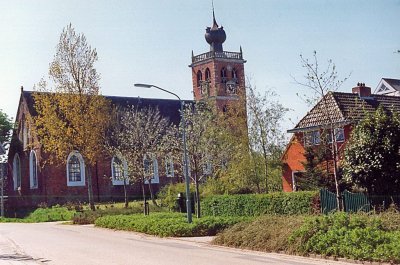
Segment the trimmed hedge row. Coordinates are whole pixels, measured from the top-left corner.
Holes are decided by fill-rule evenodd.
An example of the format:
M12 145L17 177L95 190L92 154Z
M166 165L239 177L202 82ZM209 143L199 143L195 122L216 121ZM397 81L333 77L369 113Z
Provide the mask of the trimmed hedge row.
M264 194L232 195L217 195L204 198L201 206L202 214L208 216L256 216L266 214L291 215L298 214L309 214L319 211L318 200L319 202L319 194L317 191L313 192L292 192L284 193L284 192Z
M129 215L117 215L100 217L95 221L95 225L100 227L120 230L135 231L162 237L171 236L177 237L200 236L210 236L215 235L224 229L242 221L248 220L248 218L238 217L211 217L211 216L198 219L194 218L192 223L187 223L185 214L175 213L155 213L145 216L141 214Z

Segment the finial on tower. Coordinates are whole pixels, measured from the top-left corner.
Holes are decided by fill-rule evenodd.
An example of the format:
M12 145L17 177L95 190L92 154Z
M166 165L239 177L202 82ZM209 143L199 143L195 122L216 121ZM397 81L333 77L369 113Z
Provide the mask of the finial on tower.
M223 50L222 44L226 39L226 34L222 26L220 28L216 22L215 15L213 2L212 0L212 5L213 23L212 27L207 27L206 30L205 38L208 44L209 42L210 46L210 51L218 52L222 52Z
M218 28L218 25L216 21L215 16L214 7L213 0L212 1L212 6L213 20L213 28Z

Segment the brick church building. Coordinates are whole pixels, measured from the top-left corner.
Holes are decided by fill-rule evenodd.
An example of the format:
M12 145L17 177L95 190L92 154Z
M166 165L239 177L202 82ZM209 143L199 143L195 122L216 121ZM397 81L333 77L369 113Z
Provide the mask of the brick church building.
M34 98L31 91L24 91L22 87L12 140L8 155L8 173L5 190L7 197L6 208L10 214L22 208L31 208L43 203L50 205L79 201L84 202L88 200L87 192L87 178L85 178L85 162L78 150L72 150L63 164L45 164L47 154L43 150L40 140L37 136L35 126L32 121L36 114ZM213 10L213 26L206 29L205 38L210 47L210 51L197 55L192 54L190 66L192 73L194 100L208 99L215 103L218 111L226 111L230 103L237 100L239 93L245 94L244 60L241 47L239 52L232 52L224 51L222 45L226 39L226 34L223 28L218 26ZM104 201L120 201L124 198L123 183L118 177L126 173L120 170L121 163L125 166L126 162L116 157L110 157L105 155L102 160L97 162L91 169L92 177L93 195L95 202ZM168 118L176 125L180 123L179 100L105 96L115 106L129 106L158 108L163 116ZM152 181L153 189L156 191L165 184L176 181L182 176L172 173L167 175L163 174L167 170L159 170L156 164L161 164L161 157L154 161L154 173ZM129 185L128 193L131 198L140 197L142 192L140 183Z

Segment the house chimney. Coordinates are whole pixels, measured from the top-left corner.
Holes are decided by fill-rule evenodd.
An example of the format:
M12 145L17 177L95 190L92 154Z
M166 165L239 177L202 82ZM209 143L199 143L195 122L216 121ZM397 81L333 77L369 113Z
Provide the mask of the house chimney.
M371 95L371 87L369 87L365 86L365 83L357 83L357 86L352 88L352 93L357 94L362 98L363 97L370 97Z

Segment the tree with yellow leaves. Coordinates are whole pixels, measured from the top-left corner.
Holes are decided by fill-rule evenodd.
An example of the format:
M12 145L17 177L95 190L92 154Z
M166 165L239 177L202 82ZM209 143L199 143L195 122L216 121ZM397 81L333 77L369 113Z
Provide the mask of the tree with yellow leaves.
M50 65L49 73L50 83L43 80L37 85L37 91L34 95L35 105L37 115L35 119L38 135L41 140L44 151L49 154L50 162L65 162L68 155L71 151L78 151L85 161L86 184L88 189L88 198L92 211L94 208L91 168L103 153L104 134L109 122L111 108L109 101L99 94L99 83L100 76L94 67L94 63L98 60L97 52L88 45L84 33L77 34L70 23L62 32L54 58Z

